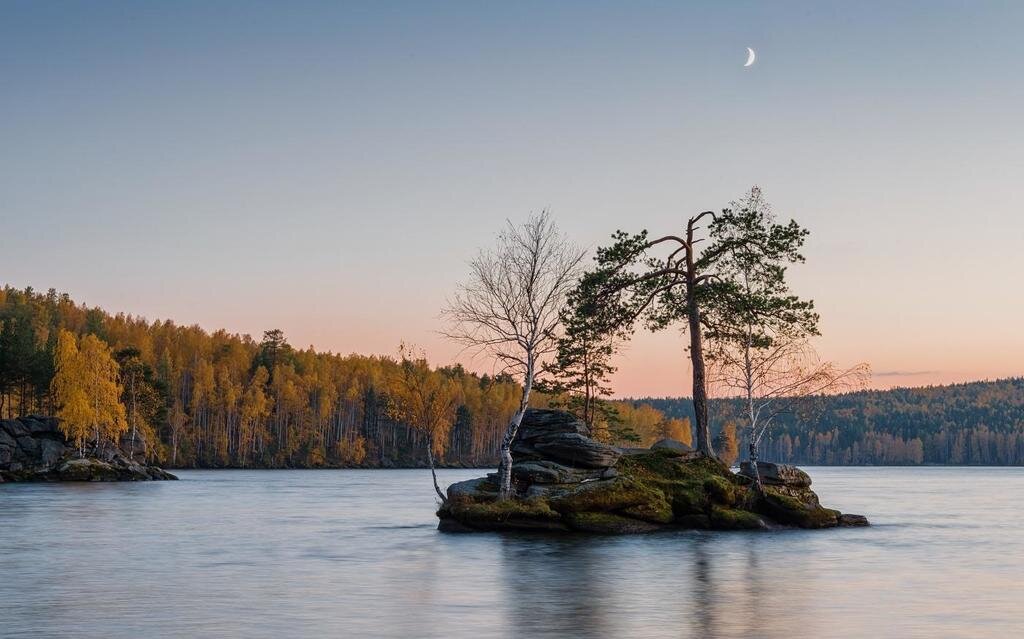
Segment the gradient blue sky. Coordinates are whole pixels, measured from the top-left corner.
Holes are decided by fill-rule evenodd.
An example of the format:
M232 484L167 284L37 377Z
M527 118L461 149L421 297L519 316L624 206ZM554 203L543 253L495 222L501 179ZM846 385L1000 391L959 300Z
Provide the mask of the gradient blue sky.
M869 361L879 387L1024 374L1022 211L1024 175L1024 75L1019 61L1024 2L447 3L61 2L0 2L0 282L66 291L93 306L254 334L280 326L294 344L343 352L394 353L400 340L417 342L440 364L458 351L436 335L438 311L477 247L489 243L502 222L550 206L561 226L584 245L597 246L616 228L670 230L695 211L721 207L756 182L779 212L812 229L806 264L792 276L797 292L816 299L823 316L822 354L842 362ZM638 338L621 359L616 390L626 395L686 393L688 372L677 333ZM756 65L743 69L748 45L759 52Z

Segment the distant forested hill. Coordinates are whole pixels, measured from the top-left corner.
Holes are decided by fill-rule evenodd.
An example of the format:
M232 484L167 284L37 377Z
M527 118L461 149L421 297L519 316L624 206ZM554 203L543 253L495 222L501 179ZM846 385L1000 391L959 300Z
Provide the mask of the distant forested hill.
M1024 377L996 381L851 393L821 399L811 417L781 416L762 454L765 459L800 464L857 465L945 464L960 465L1024 465ZM668 416L682 418L692 416L692 406L687 398L644 398L638 401L651 404ZM712 406L713 421L719 426L732 418L739 426L739 404L718 399Z

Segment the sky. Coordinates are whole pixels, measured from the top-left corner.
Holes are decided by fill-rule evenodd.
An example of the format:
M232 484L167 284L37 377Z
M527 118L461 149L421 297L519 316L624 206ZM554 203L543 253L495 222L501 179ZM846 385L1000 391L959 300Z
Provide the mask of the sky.
M1023 286L1024 78L1018 58L1024 2L360 2L64 2L3 0L0 4L0 283L63 291L92 306L252 335L281 327L293 345L342 352L395 354L400 341L418 344L437 365L459 360L480 372L492 369L488 360L468 357L441 337L439 312L479 247L490 245L502 225L548 207L563 230L583 246L598 247L617 229L674 232L695 212L722 208L756 183L779 215L808 227L807 262L790 273L794 291L815 301L823 319L819 353L842 364L870 363L878 388L1024 375ZM680 333L638 335L619 358L614 388L622 396L688 395L689 371ZM747 46L757 50L757 63L744 69Z

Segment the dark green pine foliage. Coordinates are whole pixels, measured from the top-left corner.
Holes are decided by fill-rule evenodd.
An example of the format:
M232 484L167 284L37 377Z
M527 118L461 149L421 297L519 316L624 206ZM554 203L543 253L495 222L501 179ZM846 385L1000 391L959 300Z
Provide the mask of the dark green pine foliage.
M601 318L589 304L590 300L577 290L570 297L562 315L564 333L558 341L556 357L544 367L544 376L538 383L538 390L552 395L551 406L568 410L583 420L598 438L621 443L640 441L639 435L621 420L613 404L609 401L612 391L609 377L617 370L610 363L616 351L616 343L625 336L612 325L600 322Z
M812 300L803 300L792 293L786 280L787 266L805 261L801 251L809 232L792 220L783 224L776 221L759 188L755 187L742 198L716 216L709 229L715 261L716 275L705 290L705 334L710 342L729 346L769 348L776 339L799 339L818 335L818 317Z

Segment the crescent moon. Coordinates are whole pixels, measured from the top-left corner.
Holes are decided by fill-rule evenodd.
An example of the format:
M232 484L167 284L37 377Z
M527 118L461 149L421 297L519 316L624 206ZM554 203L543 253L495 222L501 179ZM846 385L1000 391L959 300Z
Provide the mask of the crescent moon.
M751 48L747 47L748 54L748 58L746 62L743 66L746 67L750 67L755 62L756 56L755 51Z

